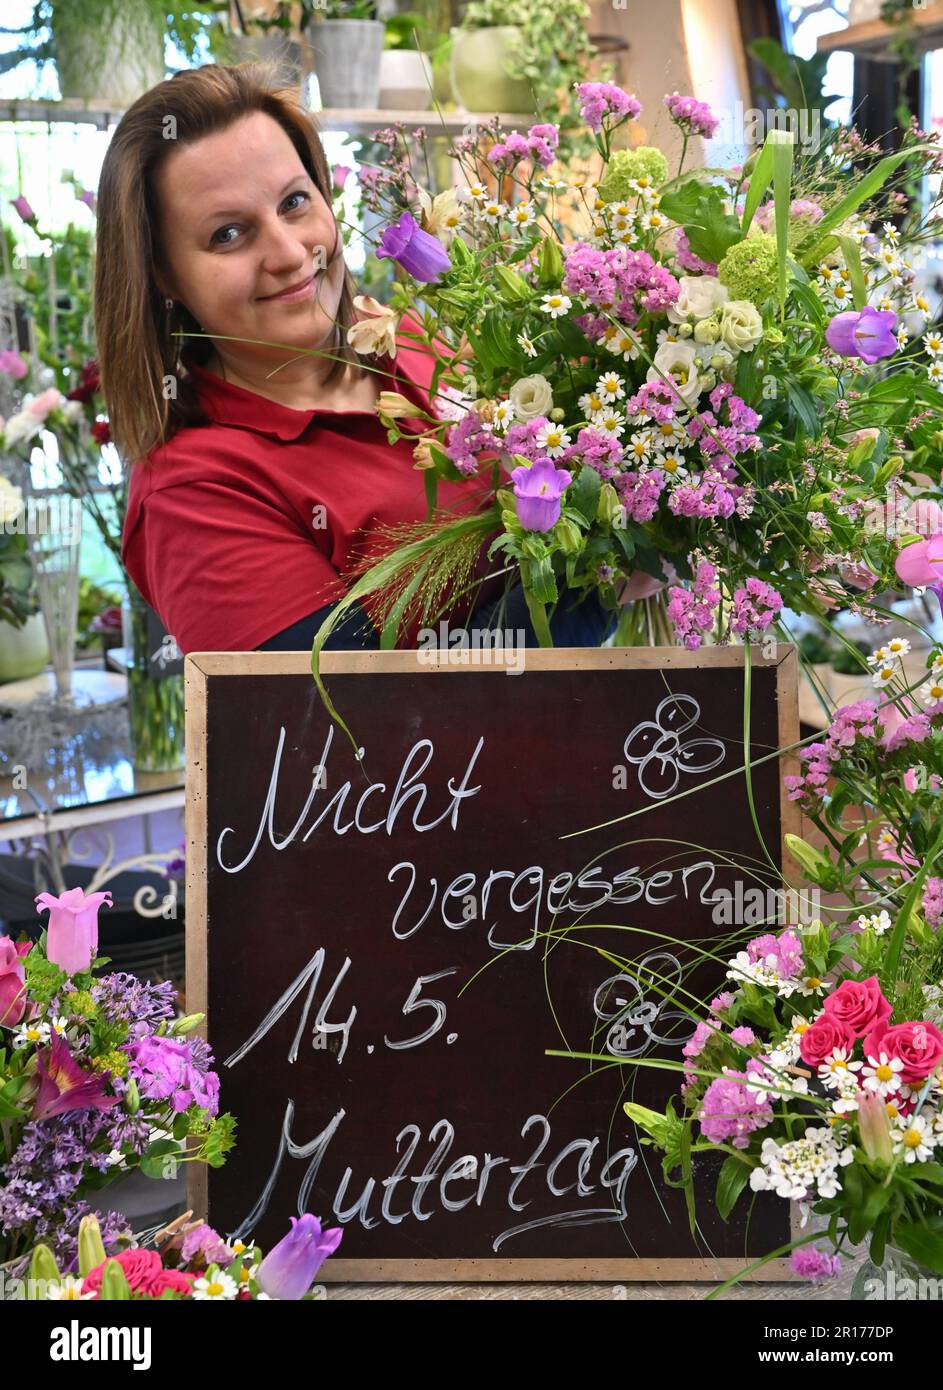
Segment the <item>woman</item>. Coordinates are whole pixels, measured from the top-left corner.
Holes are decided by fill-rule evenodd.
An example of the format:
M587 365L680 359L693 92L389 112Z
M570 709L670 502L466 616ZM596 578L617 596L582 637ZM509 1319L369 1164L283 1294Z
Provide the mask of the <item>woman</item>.
M432 360L397 337L397 354L378 353L373 371L359 361L346 332L357 319L341 240L331 207L329 170L313 121L287 91L273 91L258 68L209 66L175 75L141 97L120 120L107 153L99 186L95 318L100 369L113 437L123 458L133 464L122 548L127 571L183 650L305 649L346 588L341 577L387 526L425 517L425 493L408 437L390 446L374 408L381 389L395 389L428 411ZM504 601L505 579L489 576L484 545L475 572L477 610L450 619L466 627L525 629L527 645L537 645L519 586ZM558 605L551 630L558 645L598 645L615 624L594 596L568 612L569 593ZM331 647L379 646L369 599L332 633ZM438 505L460 513L486 505L484 477L479 485L440 483ZM415 646L415 624L401 640Z

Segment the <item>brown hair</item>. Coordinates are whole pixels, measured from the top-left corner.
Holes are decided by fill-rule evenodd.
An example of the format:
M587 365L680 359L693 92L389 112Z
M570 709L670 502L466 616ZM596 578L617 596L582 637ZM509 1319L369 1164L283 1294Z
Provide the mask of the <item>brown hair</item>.
M214 65L183 71L151 88L128 109L117 126L104 159L98 193L98 216L94 294L94 320L100 375L114 441L125 461L138 461L185 426L208 423L179 357L183 350L198 364L206 361L213 347L210 338L174 338L174 332L199 333L200 327L182 304L168 310L153 274L161 256L154 182L155 171L171 150L226 127L257 111L273 117L291 139L303 166L330 207L331 201L330 171L315 122L292 90L272 85L273 68L259 63L230 67ZM346 328L354 322L355 282L347 271L338 309L329 381L359 359L346 340ZM166 400L162 384L167 376L175 378L176 396Z

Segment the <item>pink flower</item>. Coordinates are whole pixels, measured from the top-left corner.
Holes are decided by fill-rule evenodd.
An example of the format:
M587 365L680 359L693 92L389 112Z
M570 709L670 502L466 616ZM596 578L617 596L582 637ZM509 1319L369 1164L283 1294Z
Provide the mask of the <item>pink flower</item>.
M27 375L29 370L28 364L17 351L8 349L0 352L0 372L14 379L21 379Z
M856 1039L880 1029L891 1016L892 1007L883 995L876 975L860 982L847 979L822 1001L825 1013L839 1020L848 1028Z
M20 1022L25 1011L26 1003L25 973L20 953L15 943L8 936L0 937L0 1025L11 1027Z
M895 562L895 568L899 577L904 583L914 587L922 587L932 585L943 581L943 534L938 533L925 540L908 545L900 551Z
M935 1069L943 1056L943 1033L932 1023L910 1021L883 1028L879 1025L864 1039L865 1056L876 1056L883 1051L891 1062L898 1057L905 1065L899 1075L903 1084L914 1087L924 1081Z
M343 189L347 179L352 171L350 167L337 164L333 170L332 179L334 188L339 191Z
M854 1044L855 1036L843 1019L832 1014L823 1012L809 1027L803 1034L800 1043L800 1055L807 1065L816 1068L833 1052L838 1048L846 1048L849 1054Z
M790 1260L791 1269L801 1277L816 1282L821 1279L836 1277L841 1272L841 1258L836 1255L832 1256L814 1247L801 1247L793 1250Z
M155 1287L166 1287L163 1276L167 1273L163 1268L160 1256L156 1251L135 1248L123 1251L112 1257L121 1267L132 1292L154 1295ZM83 1281L82 1293L93 1292L99 1296L106 1266L108 1260L92 1269Z
M102 903L113 906L110 890L88 895L80 888L74 888L56 897L48 893L39 894L35 899L41 912L45 907L50 910L46 947L47 958L71 976L88 970L98 946L98 911Z
M25 223L33 223L36 219L36 215L34 211L26 198L21 195L12 200L12 205Z
M44 420L51 411L64 403L65 398L57 388L51 387L24 404L24 411L40 421Z

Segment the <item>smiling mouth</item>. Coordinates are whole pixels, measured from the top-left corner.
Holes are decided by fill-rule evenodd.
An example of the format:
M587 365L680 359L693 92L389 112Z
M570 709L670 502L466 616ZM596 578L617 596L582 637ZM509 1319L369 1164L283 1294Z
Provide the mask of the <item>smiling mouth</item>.
M316 278L316 274L312 274L303 281L284 290L268 296L259 297L264 301L293 297L306 289L311 288Z

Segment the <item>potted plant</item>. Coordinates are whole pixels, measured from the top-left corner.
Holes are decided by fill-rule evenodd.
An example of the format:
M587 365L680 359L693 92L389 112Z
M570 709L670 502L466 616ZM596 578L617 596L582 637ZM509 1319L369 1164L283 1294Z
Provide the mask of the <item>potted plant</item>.
M519 113L556 112L560 87L570 90L575 82L585 79L588 61L595 51L585 28L591 12L582 0L559 0L551 6L543 0L472 0L465 10L460 26L452 31L452 82L458 102L470 110Z
M381 55L379 91L380 109L425 110L430 106L434 90L432 52L450 41L448 36L431 34L424 16L415 10L398 13L385 21L385 45Z
M276 84L283 86L295 86L300 84L305 64L301 44L294 29L292 18L292 4L279 0L273 9L265 11L240 11L244 31L219 30L214 32L211 47L214 57L224 64L237 64L256 62L273 64Z
M126 106L165 77L164 44L165 36L189 66L200 60L204 38L215 19L215 11L228 7L210 0L204 4L185 3L181 0L37 0L29 23L10 31L22 35L24 44L0 60L0 71L5 71L26 60L56 63L61 97Z
M314 69L317 76L322 108L376 109L379 103L380 65L385 35L385 24L377 18L378 0L302 0L301 28L311 46Z

